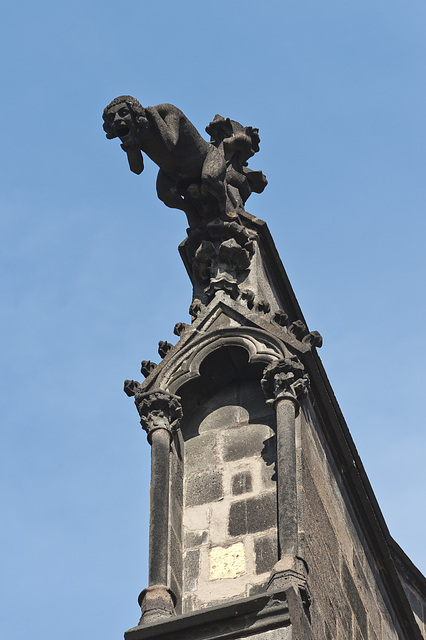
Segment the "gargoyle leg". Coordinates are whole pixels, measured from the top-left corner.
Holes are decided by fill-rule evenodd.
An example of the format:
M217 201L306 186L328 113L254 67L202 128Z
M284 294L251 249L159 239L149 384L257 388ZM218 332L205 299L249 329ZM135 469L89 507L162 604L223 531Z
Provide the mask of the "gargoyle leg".
M212 147L212 149L207 155L202 168L202 172L201 176L202 182L208 192L212 194L218 202L219 212L221 214L225 213L226 209L226 195L225 184L226 166L224 158L216 148Z
M175 183L165 172L160 169L157 176L156 189L157 187L157 194L159 198L164 204L170 208L175 208L184 211L187 217L189 227L196 227L200 225L200 219L198 215L194 213L184 200L182 196L177 192Z

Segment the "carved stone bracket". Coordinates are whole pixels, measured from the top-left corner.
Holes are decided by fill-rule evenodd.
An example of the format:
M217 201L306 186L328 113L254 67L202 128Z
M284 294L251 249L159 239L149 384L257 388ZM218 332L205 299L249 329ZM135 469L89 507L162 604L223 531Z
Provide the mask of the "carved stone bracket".
M279 399L285 397L292 399L296 402L308 392L309 386L309 377L305 370L303 365L295 355L270 364L265 368L261 382L262 389L267 397L267 402L274 404Z
M206 225L205 229L190 230L186 247L188 257L191 263L195 280L201 293L202 302L206 304L212 299L217 291L224 291L235 300L241 292L240 284L246 277L254 251L254 246L253 242L256 236L252 231L234 221L230 222L216 219Z

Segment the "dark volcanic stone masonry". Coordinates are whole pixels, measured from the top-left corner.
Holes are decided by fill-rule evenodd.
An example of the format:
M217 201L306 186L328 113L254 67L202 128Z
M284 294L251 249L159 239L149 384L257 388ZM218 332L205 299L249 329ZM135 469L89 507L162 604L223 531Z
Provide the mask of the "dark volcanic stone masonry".
M231 505L229 516L229 535L235 536L262 531L269 529L276 526L276 497L274 493L267 493L255 498L250 498L236 502Z

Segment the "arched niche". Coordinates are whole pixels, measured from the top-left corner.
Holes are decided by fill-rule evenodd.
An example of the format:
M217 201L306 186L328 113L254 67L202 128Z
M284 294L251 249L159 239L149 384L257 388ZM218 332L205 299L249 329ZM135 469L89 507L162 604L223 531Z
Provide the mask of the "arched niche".
M175 392L182 398L183 414L179 435L183 462L182 471L181 493L178 497L181 508L181 537L183 564L180 585L183 611L187 612L208 606L223 599L248 595L265 586L277 557L276 541L277 535L275 414L266 402L260 386L263 370L275 354L266 352L262 357L243 342L223 341L210 350L197 367L197 376L189 377ZM228 559L233 554L238 558L235 562ZM173 490L176 496L177 482Z

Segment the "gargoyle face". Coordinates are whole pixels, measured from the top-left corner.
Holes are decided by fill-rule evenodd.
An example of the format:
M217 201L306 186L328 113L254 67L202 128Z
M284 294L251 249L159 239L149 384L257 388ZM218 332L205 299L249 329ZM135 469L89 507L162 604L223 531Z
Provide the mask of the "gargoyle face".
M109 139L119 137L124 144L127 144L134 139L136 131L136 124L133 112L126 103L123 102L108 108L103 117L105 121L103 127L106 132L106 137Z

